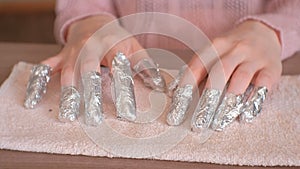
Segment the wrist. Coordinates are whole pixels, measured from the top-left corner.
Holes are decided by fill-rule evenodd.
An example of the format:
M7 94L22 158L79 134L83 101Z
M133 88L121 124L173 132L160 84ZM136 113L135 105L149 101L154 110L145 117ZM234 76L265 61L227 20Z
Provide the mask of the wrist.
M83 34L87 33L91 35L93 33L108 23L116 19L113 15L107 14L98 14L100 15L96 15L90 16L77 20L69 25L65 32L64 37L66 40L68 42L73 34L75 34L75 36L78 36L78 34Z
M251 25L254 30L258 30L266 33L272 36L277 43L281 46L281 42L280 33L279 31L273 28L267 24L263 22L255 20L248 20L241 24L250 25Z

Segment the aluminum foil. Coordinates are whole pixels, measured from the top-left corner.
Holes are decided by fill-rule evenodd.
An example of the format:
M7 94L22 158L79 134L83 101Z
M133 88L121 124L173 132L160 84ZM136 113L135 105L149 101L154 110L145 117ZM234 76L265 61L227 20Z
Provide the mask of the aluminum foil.
M167 116L167 123L170 125L177 125L181 124L184 120L188 109L192 100L193 90L193 86L188 84L183 87L178 87L175 92L173 96L173 99L172 104L170 108L170 110Z
M147 87L151 87L153 89L157 91L161 91L161 92L165 91L166 84L164 78L161 76L160 71L158 67L158 64L155 64L153 60L149 58L150 59L146 58L139 61L133 68L136 73L143 79L144 83Z
M186 70L188 66L187 65L183 65L185 66L182 66L178 73L171 83L168 85L167 90L167 94L170 96L172 96L174 91L177 87L179 84L179 83L183 76L185 71L186 71Z
M117 118L118 118L122 120L135 121L136 117L136 104L134 92L134 84L132 76L132 72L130 67L130 63L129 61L123 53L117 53L115 57L112 62L112 66L113 82L115 98L115 103L117 114Z
M218 108L214 117L214 119L211 125L212 130L221 131L230 124L240 115L242 106L243 106L242 99L243 99L243 95L235 95L231 93L226 93L226 94L223 99L222 102Z
M62 87L61 98L59 108L59 114L58 119L63 122L70 122L75 121L79 113L80 99L80 95L79 93L74 86L68 86L66 87Z
M222 92L221 90L211 89L205 89L201 97L195 110L194 114L192 118L192 130L197 132L201 132L204 130L209 128L215 114Z
M85 108L84 112L85 122L88 125L92 126L96 126L100 124L103 120L102 96L102 92L101 79L100 73L99 73L95 71L85 73L82 77L82 79L84 91L84 102Z
M51 71L51 67L47 65L41 64L37 64L39 65L36 65L32 68L30 77L27 85L25 101L24 102L24 106L27 108L33 108L41 101L43 94L47 93L46 92L47 85L50 80Z
M267 89L266 87L255 87L252 92L248 99L244 105L243 109L242 107L242 112L240 116L240 120L246 122L252 122L255 117L259 114L260 114L264 100L266 99Z

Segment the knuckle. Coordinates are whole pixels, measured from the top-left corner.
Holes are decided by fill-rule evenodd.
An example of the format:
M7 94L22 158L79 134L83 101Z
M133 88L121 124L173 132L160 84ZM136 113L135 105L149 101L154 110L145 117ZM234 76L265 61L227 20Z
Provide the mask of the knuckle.
M253 71L252 71L248 69L242 68L243 69L238 69L236 73L238 75L236 76L244 77L248 77L253 75Z
M93 57L88 57L84 59L81 63L80 67L81 71L87 71L96 70L100 65L99 58L95 56L91 56Z
M259 78L264 81L266 82L270 82L268 83L275 81L275 76L271 74L273 73L265 71L263 72L262 72L260 76L257 78Z
M250 46L248 42L243 41L238 43L237 43L236 47L236 51L240 53L243 52L241 53L246 53L251 52Z
M109 45L107 46L112 47L116 45L120 40L120 38L119 38L114 35L107 35L102 38L101 39L101 43L104 44Z
M214 39L213 40L212 42L214 46L222 46L227 44L228 42L228 40L226 38L222 37L218 37Z
M74 67L70 65L65 65L67 66L64 66L61 72L62 76L68 76L73 75L74 71Z
M95 64L98 65L97 63L98 63L96 56L95 58L93 57L88 57L90 58L85 58L83 62L83 65L88 66L94 66Z
M222 66L224 70L228 70L232 68L233 66L232 61L228 59L222 59Z

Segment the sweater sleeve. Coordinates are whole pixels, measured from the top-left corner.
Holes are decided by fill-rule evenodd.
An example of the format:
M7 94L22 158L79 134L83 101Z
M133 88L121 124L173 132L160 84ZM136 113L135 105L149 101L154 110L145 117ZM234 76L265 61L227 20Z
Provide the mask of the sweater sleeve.
M117 16L116 15L116 14L112 0L57 0L56 3L56 10L55 8L56 16L54 28L54 33L57 41L60 43L64 44L65 42L65 34L68 27L71 23L77 20L90 16L103 14L107 15L111 15L113 17Z
M267 25L272 28L278 32L282 47L281 58L283 60L291 56L300 49L300 9L300 0L272 0L265 2L267 3L265 7L265 12L261 14L247 16L241 19L238 23L251 19L253 20L257 20Z

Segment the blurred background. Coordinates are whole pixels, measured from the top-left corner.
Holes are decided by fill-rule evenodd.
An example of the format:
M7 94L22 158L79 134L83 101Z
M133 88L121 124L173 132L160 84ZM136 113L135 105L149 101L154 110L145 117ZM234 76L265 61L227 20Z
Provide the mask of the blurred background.
M54 35L53 34L53 30L55 15L54 9L55 7L55 0L0 0L0 42L19 42L42 43L55 43Z

